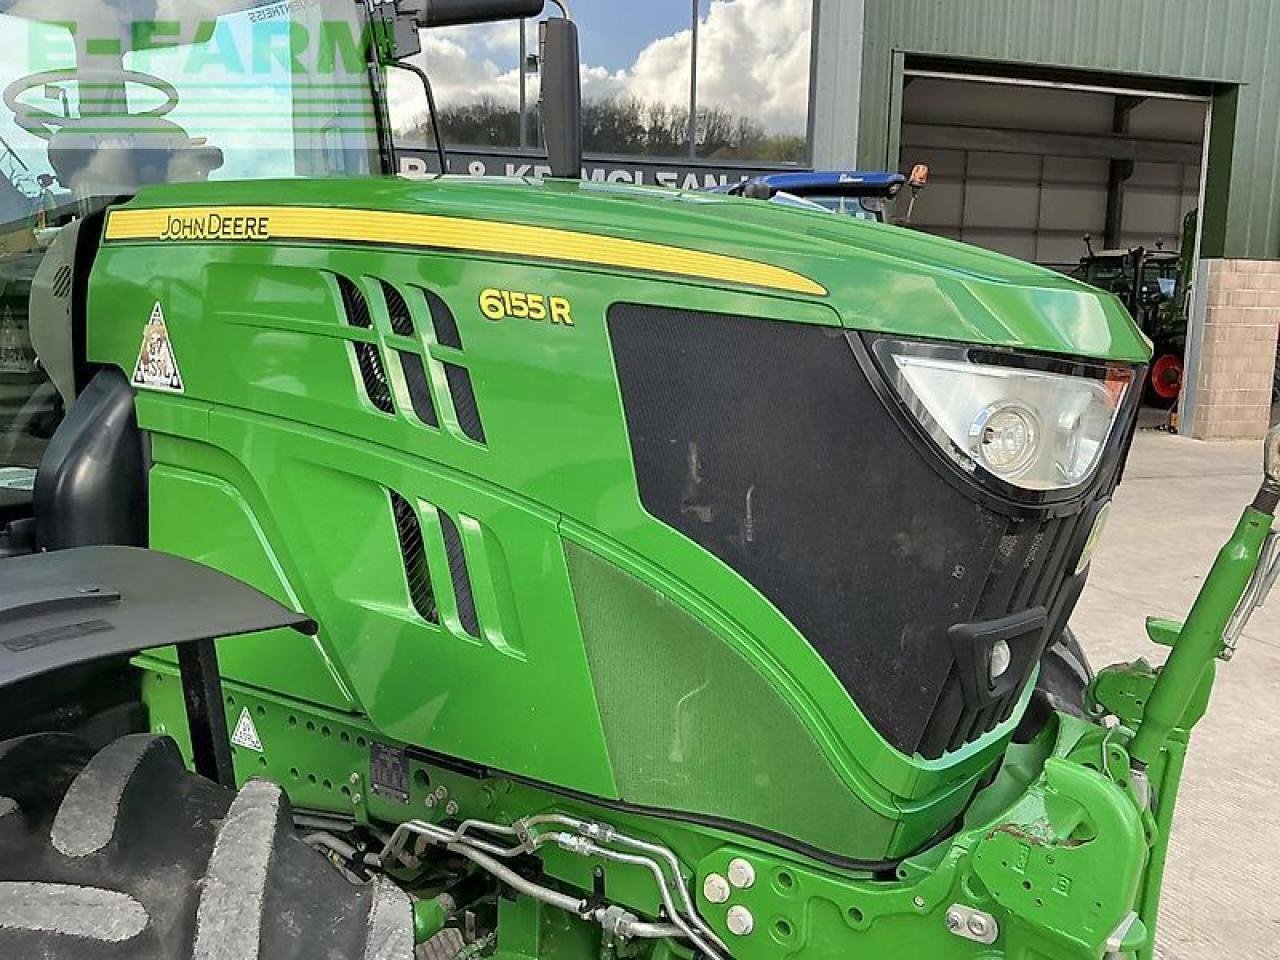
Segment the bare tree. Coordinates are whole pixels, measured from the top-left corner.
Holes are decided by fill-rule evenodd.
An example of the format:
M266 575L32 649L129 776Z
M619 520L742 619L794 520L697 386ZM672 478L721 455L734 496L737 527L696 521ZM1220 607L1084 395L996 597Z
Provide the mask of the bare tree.
M587 100L583 108L584 149L595 153L680 158L688 154L689 109L658 101L646 101L631 97ZM804 136L767 133L757 121L716 106L699 109L697 122L698 152L700 158L724 161L803 162L808 148ZM487 96L472 103L448 107L440 112L444 137L451 147L519 147L520 119L518 108L505 106ZM430 136L427 124L406 134L407 140L420 141Z

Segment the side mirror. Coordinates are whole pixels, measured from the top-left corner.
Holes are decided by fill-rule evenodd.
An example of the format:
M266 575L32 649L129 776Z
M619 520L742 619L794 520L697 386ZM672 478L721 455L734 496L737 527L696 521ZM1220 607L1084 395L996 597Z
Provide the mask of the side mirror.
M397 0L398 11L410 15L420 28L427 28L481 23L541 16L546 0Z
M423 51L418 29L482 23L541 16L546 0L395 0L383 7L383 17L393 26L393 61L403 61Z
M583 151L579 36L576 24L566 17L546 20L541 23L540 46L542 80L541 97L544 137L547 146L548 160L552 177L574 179L581 177Z

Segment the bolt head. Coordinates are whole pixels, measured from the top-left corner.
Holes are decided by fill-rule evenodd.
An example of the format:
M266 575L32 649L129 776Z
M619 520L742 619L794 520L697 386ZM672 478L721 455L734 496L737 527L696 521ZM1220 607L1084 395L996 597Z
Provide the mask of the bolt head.
M989 931L989 924L986 918L979 914L971 914L968 919L967 926L970 933L979 938L985 937Z
M727 925L730 932L737 936L746 936L751 934L754 928L754 917L746 907L737 905L730 908L727 914Z
M349 782L354 785L359 783L360 777L358 773L352 772L349 777Z
M952 910L946 914L946 924L949 930L953 932L959 932L964 925L963 918L958 911Z
M356 792L351 795L351 801L353 805L359 805L362 801L362 794Z
M913 898L913 904L918 908L923 909L926 905L926 901L924 897L918 895Z
M453 816L457 814L459 810L458 804L454 801L449 801L444 809L447 816Z
M727 872L729 882L735 889L748 889L755 883L756 877L754 868L750 862L743 858L735 858L729 863Z
M426 807L429 809L436 807L438 802L434 794L431 794L426 797L424 802Z
M443 786L438 786L434 792L434 795L437 800L442 801L448 797L448 790Z
M705 878L703 888L704 896L709 903L719 904L727 902L731 894L731 889L729 883L723 875L712 873Z

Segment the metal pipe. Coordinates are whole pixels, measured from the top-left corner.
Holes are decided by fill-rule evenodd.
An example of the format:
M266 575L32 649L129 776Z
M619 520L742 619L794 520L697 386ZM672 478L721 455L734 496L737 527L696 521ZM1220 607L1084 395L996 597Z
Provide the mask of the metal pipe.
M468 819L452 830L422 821L408 821L400 825L383 850L383 857L394 855L402 848L406 834L416 834L468 859L518 891L591 920L622 936L651 938L678 937L688 940L714 960L720 960L727 951L693 909L674 854L665 848L626 837L609 825L592 823L558 814L545 814L529 817L512 826ZM586 913L587 900L578 900L519 876L499 860L533 852L552 841L568 852L641 867L653 874L663 906L672 922L667 924L642 922L618 906L602 907ZM673 870L685 913L675 903L663 865L653 857L625 853L600 846L595 839L649 848ZM473 830L521 838L520 845L504 848L469 835ZM535 833L531 829L543 824L567 827L578 832Z
M513 889L532 898L580 916L584 915L586 900L577 899L526 879L496 859L463 843L449 843L444 848L472 861Z
M696 145L698 102L698 69L697 65L699 40L700 14L700 0L692 0L691 35L689 121L687 134L689 142L688 152L691 158L696 157L697 153Z
M693 904L682 874L679 860L669 848L630 837L618 831L610 825L590 822L560 814L543 814L527 818L522 822L526 827L546 823L570 827L587 838L621 844L651 855L662 861L670 871L669 881L677 890L688 921L721 950L727 951L727 947L702 919Z
M682 935L680 928L673 924L637 921L629 925L628 930L631 936L642 939L656 939L677 938Z
M1007 77L950 71L911 68L904 71L904 76L948 80L1009 86L1034 87L1104 94L1140 96L1145 98L1207 103L1211 100L1209 96L1158 90L1062 81L1041 80L1022 77Z
M407 60L399 61L394 65L416 75L423 86L428 103L429 111L429 117L436 146L437 157L441 167L441 175L447 175L449 171L447 148L442 133L433 85L429 75L426 71Z
M528 147L528 111L527 96L528 62L527 19L523 18L519 22L519 43L520 47L519 78L520 144L521 149Z
M585 837L568 834L558 834L557 841L562 848L586 856L592 856L611 861L645 868L654 875L663 905L671 919L691 942L714 960L720 960L720 954L717 948L708 944L704 938L692 929L675 905L660 867L652 858L610 850Z

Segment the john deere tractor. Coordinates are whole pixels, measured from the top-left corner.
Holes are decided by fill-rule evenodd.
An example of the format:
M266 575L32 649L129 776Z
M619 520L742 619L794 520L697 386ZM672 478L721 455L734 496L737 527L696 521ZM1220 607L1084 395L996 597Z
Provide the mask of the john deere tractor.
M1150 958L1172 814L1189 733L1207 706L1216 658L1228 656L1276 573L1280 435L1272 438L1267 476L1185 623L1152 622L1151 637L1174 648L1161 669L1138 660L1092 675L1065 627L1081 593L1130 442L1150 347L1116 297L1024 263L894 227L738 198L580 182L576 29L561 15L542 23L543 120L553 180L394 179L388 71L419 48L420 29L541 14L542 0L303 0L251 6L240 0L18 0L0 3L7 210L0 467L0 956L8 960L408 960L412 957L607 960L834 958Z

